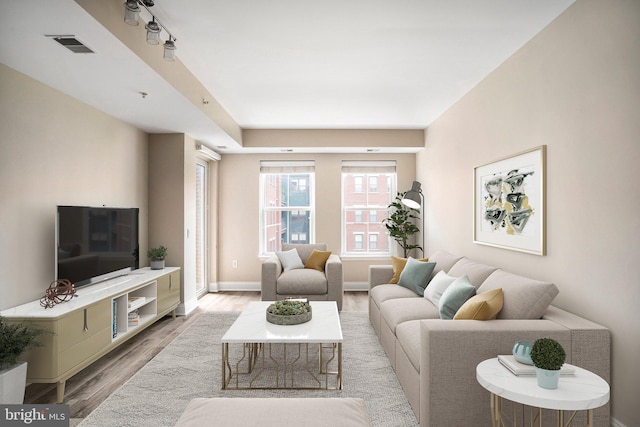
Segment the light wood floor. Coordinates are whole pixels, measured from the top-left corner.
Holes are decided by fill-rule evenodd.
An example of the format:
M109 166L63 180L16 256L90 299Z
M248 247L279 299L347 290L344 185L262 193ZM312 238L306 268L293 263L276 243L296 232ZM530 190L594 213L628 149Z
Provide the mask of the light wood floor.
M70 405L71 427L75 426L174 339L194 322L205 311L242 311L249 302L260 300L260 292L221 292L207 294L200 299L198 308L187 316L180 316L173 320L170 316L163 318L66 381L65 403ZM26 388L25 403L38 404L56 403L55 384L32 384ZM368 311L368 292L345 292L343 303L343 311Z

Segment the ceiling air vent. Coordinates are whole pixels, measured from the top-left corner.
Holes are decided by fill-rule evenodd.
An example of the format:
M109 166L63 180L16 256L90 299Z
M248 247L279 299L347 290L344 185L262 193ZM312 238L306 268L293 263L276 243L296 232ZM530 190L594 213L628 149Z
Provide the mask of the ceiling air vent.
M57 35L49 35L46 37L49 37L74 53L93 53L95 52L85 45L72 35L67 36Z

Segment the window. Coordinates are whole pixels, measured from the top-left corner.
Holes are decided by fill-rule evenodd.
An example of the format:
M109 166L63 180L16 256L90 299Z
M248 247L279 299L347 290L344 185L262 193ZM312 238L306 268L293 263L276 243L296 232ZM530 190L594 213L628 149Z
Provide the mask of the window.
M363 256L390 256L391 241L381 220L385 215L388 206L395 196L396 186L396 161L342 161L342 255ZM366 182L367 188L363 188Z
M282 250L282 243L313 243L314 227L313 219L314 215L314 161L292 161L286 162L262 161L260 176L260 218L261 224L260 251L262 255Z
M207 239L208 229L207 225L208 213L207 187L208 171L208 162L201 160L197 160L196 167L196 225L195 230L196 260L196 292L199 294L206 292L207 280L207 260L208 256L207 247Z

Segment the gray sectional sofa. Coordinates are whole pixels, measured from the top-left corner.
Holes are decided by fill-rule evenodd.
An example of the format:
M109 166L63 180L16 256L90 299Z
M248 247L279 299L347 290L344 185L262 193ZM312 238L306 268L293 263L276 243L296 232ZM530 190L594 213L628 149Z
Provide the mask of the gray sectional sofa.
M567 354L567 362L589 370L610 382L610 334L607 328L550 305L558 290L555 285L513 274L495 267L475 262L465 257L438 251L428 258L436 264L431 279L440 271L454 277L466 276L479 293L498 288L502 288L503 306L494 320L444 320L440 318L439 309L429 300L402 286L388 283L394 273L391 265L371 266L369 272L369 318L396 373L398 379L422 427L491 425L489 393L477 383L475 370L478 363L501 354L510 354L514 343L519 340L533 340L543 337L554 338L562 344ZM608 404L594 411L594 426L610 427L610 410ZM583 411L575 417L578 424L586 419ZM504 409L511 411L507 403Z

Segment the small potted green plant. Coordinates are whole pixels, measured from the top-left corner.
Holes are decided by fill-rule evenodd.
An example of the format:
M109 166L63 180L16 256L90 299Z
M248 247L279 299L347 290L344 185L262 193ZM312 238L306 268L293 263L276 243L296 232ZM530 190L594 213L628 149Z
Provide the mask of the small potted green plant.
M566 359L566 354L562 346L556 340L549 338L540 338L535 341L531 349L531 359L536 369L537 382L540 387L548 389L557 389L560 370Z
M29 348L41 346L36 340L40 335L51 332L25 322L17 322L19 323L8 322L0 315L0 389L2 392L0 395L0 402L7 404L22 404L24 399L24 394L26 385L27 367L27 362L21 362L17 359Z
M308 322L312 317L311 305L307 301L291 300L284 300L282 301L278 301L269 305L266 311L266 318L268 322L280 325L293 325Z
M147 255L150 260L152 270L160 270L164 268L165 264L165 259L167 255L167 248L163 246L158 247L149 249L147 252Z

